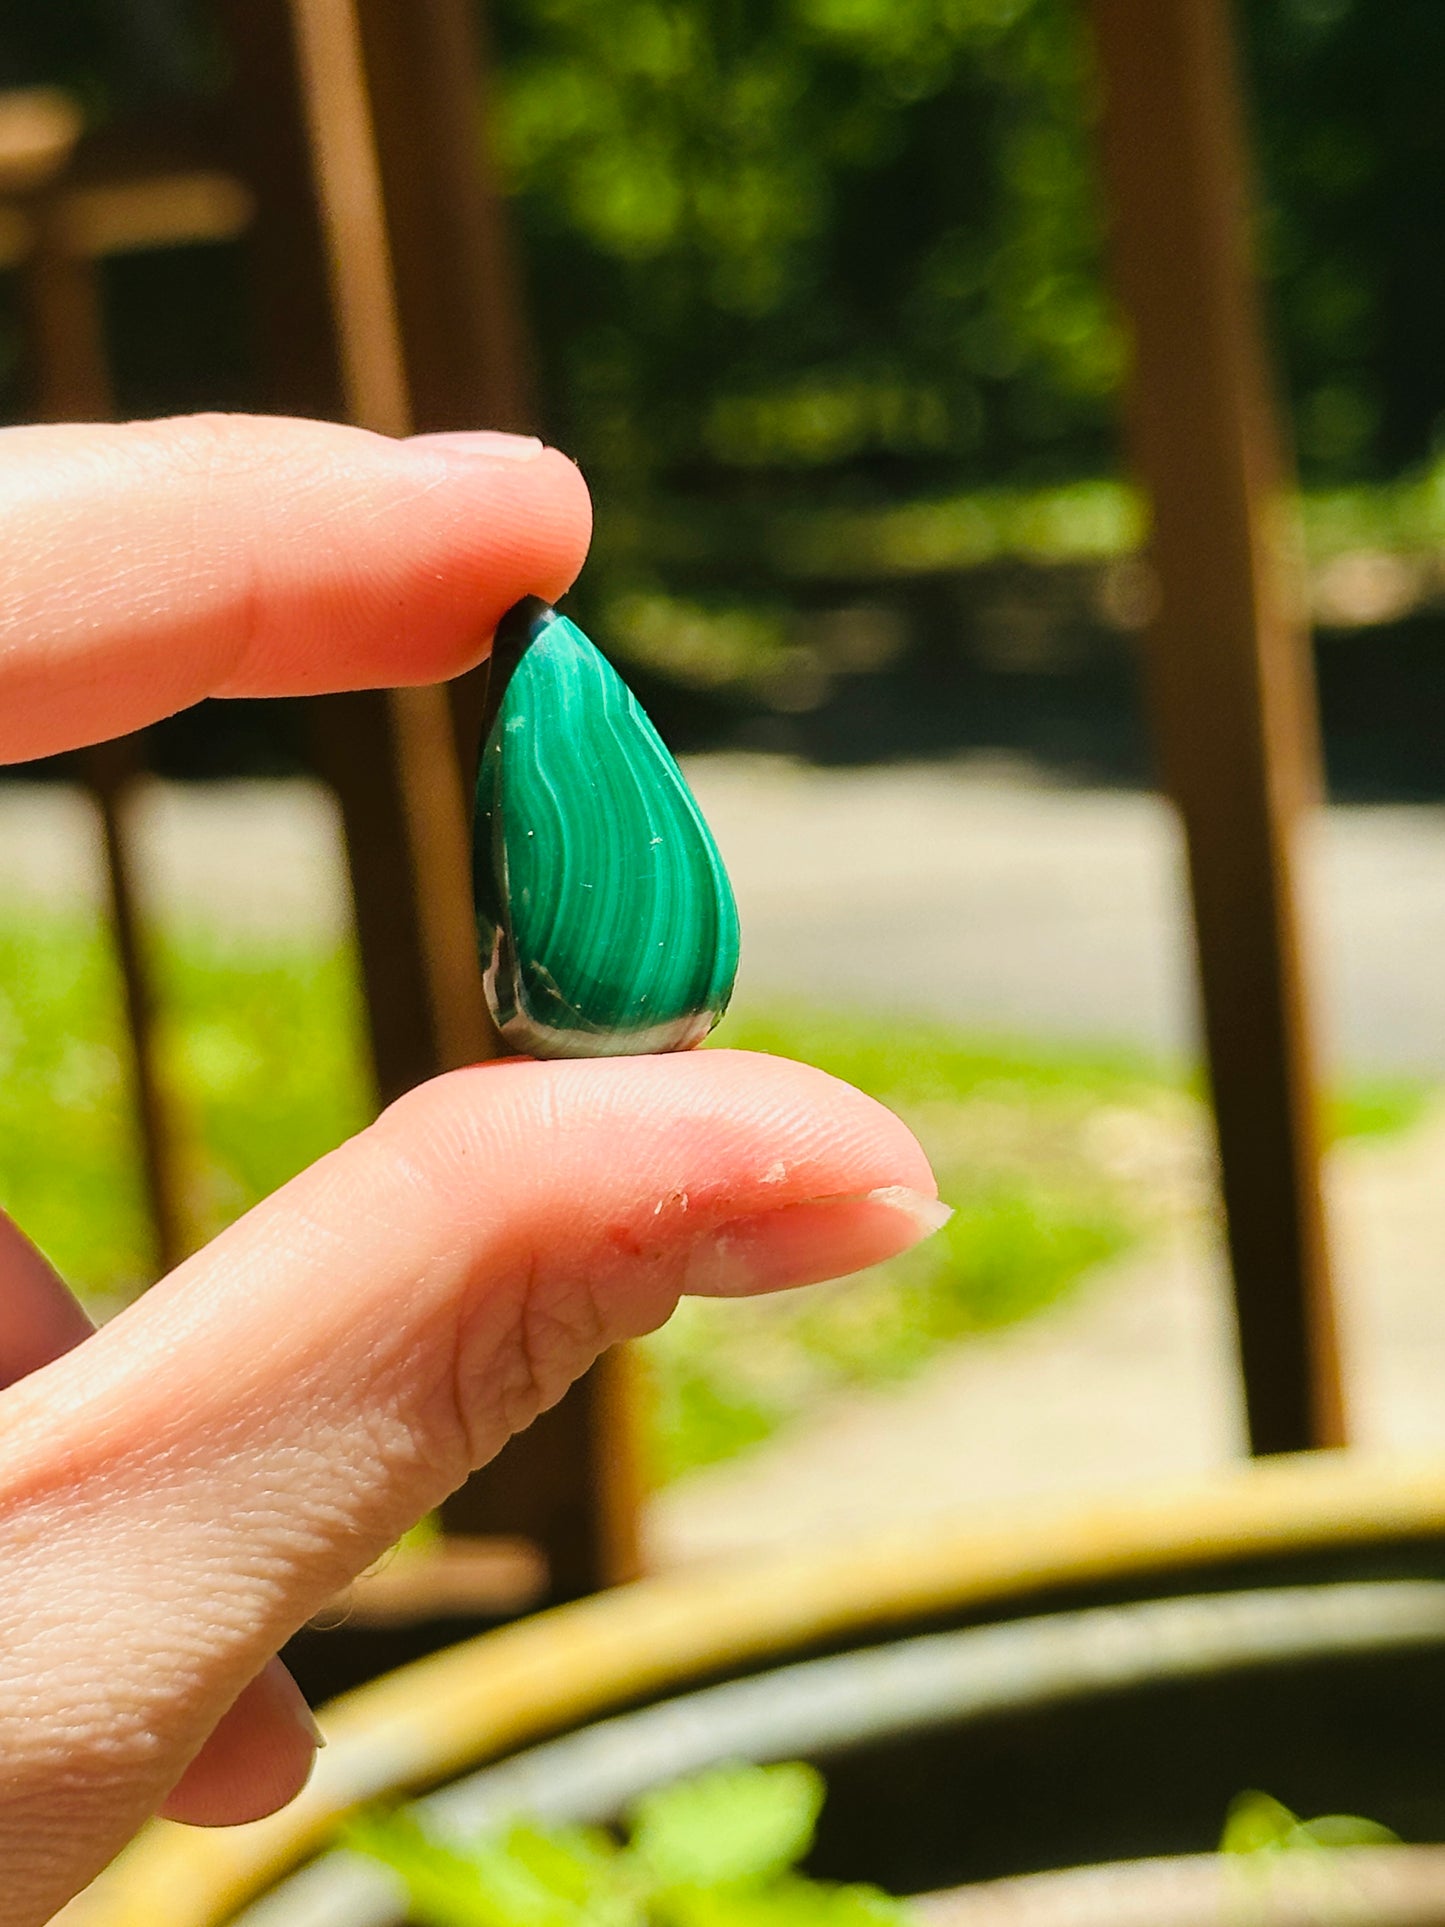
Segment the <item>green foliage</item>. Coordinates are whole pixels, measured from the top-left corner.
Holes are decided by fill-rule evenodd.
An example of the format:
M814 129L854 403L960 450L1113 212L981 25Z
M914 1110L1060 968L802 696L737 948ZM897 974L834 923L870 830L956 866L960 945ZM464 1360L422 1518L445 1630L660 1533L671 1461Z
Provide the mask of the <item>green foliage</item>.
M612 517L621 506L789 492L799 474L831 492L1042 467L1057 474L1061 440L1090 468L1108 460L1109 406L1120 353L1099 280L1097 220L1083 129L1084 58L1075 10L1063 0L789 0L747 9L701 0L510 0L500 8L500 150L524 226L534 302L560 433L584 460ZM615 518L603 524L603 563L621 529Z
M359 1814L348 1823L344 1842L354 1850L384 1862L405 1884L412 1917L423 1927L573 1927L641 1927L645 1920L629 1870L609 1836L577 1828L545 1832L519 1823L498 1836L453 1846L428 1834L412 1814L405 1812Z
M1325 1106L1325 1135L1328 1142L1388 1136L1407 1128L1420 1119L1425 1107L1427 1093L1420 1085L1399 1079L1365 1079L1331 1095Z
M814 556L882 557L885 569L958 565L1016 542L990 500L970 514L967 495L1110 474L1122 343L1104 287L1093 133L1095 93L1079 10L1067 0L774 0L747 8L701 0L499 0L499 148L521 224L555 430L593 476L603 514L584 596L682 596L791 567L786 522L800 503L853 520L865 544L849 549L845 524L819 531ZM1439 250L1420 243L1445 221L1445 130L1429 85L1445 54L1445 15L1434 0L1399 0L1387 31L1363 0L1253 0L1238 10L1261 160L1260 244L1307 480L1358 496L1358 483L1427 470L1445 417L1445 374L1432 329L1445 289ZM733 509L782 520L777 533L701 569L666 534L678 522L726 541ZM1062 545L1081 546L1066 515Z
M664 1887L757 1883L777 1878L801 1860L810 1846L823 1800L823 1786L818 1774L801 1762L762 1768L726 1767L646 1794L632 1810L631 1849L652 1880Z
M164 943L158 976L163 1072L190 1134L190 1200L193 1236L202 1242L367 1122L369 1101L360 1046L363 1020L355 962L348 948L323 949L294 943L229 947L200 931Z
M197 1245L365 1123L367 1101L359 1048L360 1008L350 951L297 943L227 948L204 933L163 933L156 956L161 1012L158 1039L166 1092L181 1126L180 1163L190 1236ZM95 923L39 911L0 920L0 1200L99 1312L125 1301L145 1281L150 1264L121 1030L121 993L112 958Z
M0 922L0 1202L44 1249L61 1272L96 1297L125 1296L141 1281L145 1268L145 1223L120 1042L120 982L96 931L85 923L48 914Z
M1353 1815L1328 1815L1305 1821L1267 1793L1249 1789L1235 1797L1228 1810L1219 1851L1236 1855L1266 1854L1364 1846L1399 1845L1399 1838L1392 1830L1376 1822Z
M817 504L804 499L758 507L714 505L705 527L660 509L646 529L655 562L724 575L729 558L740 573L763 569L784 585L842 577L887 580L1017 561L1039 567L1118 560L1139 550L1144 528L1143 508L1134 490L1121 481L1092 480L1025 488L981 487L920 495L897 503ZM712 597L726 612L655 592L619 596L608 605L605 633L631 657L701 687L717 687L760 662L786 631L786 604L754 593ZM1445 460L1437 459L1390 482L1305 490L1300 501L1302 533L1309 561L1316 564L1365 548L1430 559L1445 545ZM680 631L675 656L670 651L666 631Z
M1322 480L1378 478L1419 462L1438 446L1445 385L1427 317L1440 306L1442 264L1419 254L1412 236L1438 229L1445 206L1440 147L1444 134L1427 77L1445 57L1445 13L1430 0L1399 0L1389 10L1388 30L1367 0L1252 0L1238 12L1254 80L1257 140L1265 190L1261 240L1292 390L1305 472Z
M723 1766L645 1795L632 1812L625 1845L602 1830L515 1825L492 1837L444 1842L427 1833L412 1813L363 1814L349 1823L344 1844L388 1866L405 1885L412 1917L423 1927L904 1927L907 1910L871 1888L816 1883L793 1871L809 1848L824 1790L812 1767L793 1763L773 1766Z
M391 1869L404 1886L411 1918L421 1927L906 1927L912 1918L907 1906L872 1887L835 1885L811 1880L794 1871L810 1847L825 1788L815 1769L804 1763L722 1766L647 1793L629 1814L626 1842L603 1830L571 1827L543 1829L523 1822L481 1837L442 1839L427 1831L413 1810L362 1813L347 1824L342 1843ZM1265 1792L1246 1791L1229 1808L1218 1851L1242 1858L1400 1844L1391 1829L1357 1816L1327 1815L1306 1822Z
M1106 474L1113 465L1113 402L1122 350L1103 284L1093 128L1095 93L1079 8L1067 0L578 0L493 0L486 17L497 59L487 121L513 194L555 432L585 461L605 508L600 564L635 583L652 565L644 527L660 509L753 496L785 501L804 477L819 495L846 501ZM1246 0L1236 9L1262 184L1259 241L1308 478L1341 486L1379 479L1428 462L1445 412L1445 367L1436 342L1445 266L1433 240L1445 224L1445 131L1433 83L1445 61L1445 13L1436 0L1395 0L1386 16L1363 0ZM226 70L213 7L200 0L51 0L0 8L0 64L9 85L54 82L73 89L96 120L215 93ZM157 316L125 314L119 367ZM218 315L199 314L196 332L214 338Z

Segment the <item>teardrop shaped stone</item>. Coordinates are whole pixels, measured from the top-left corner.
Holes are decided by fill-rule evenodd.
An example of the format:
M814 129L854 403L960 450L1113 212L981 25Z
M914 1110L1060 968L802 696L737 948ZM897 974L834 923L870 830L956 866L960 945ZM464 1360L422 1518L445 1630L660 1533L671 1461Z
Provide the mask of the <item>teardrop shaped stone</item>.
M547 605L530 598L505 616L494 643L474 824L474 879L478 932L488 1005L505 1042L518 1053L546 1058L639 1054L686 1049L705 1038L726 1009L737 970L739 935L734 897L719 851L677 765L629 689L578 626Z

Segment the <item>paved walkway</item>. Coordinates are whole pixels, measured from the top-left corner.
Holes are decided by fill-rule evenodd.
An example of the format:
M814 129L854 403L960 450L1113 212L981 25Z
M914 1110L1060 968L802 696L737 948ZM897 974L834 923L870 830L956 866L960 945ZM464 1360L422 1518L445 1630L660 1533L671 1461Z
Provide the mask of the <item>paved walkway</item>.
M1192 1038L1191 964L1178 841L1171 813L1150 795L1053 789L977 765L931 765L826 773L764 757L698 758L688 767L736 878L745 934L741 996L825 1000L873 1009L884 985L898 1007L1023 1034L1120 1041L1183 1052ZM1445 1076L1445 809L1406 807L1332 809L1320 822L1309 864L1325 1032L1350 1067ZM291 782L151 788L137 815L151 892L167 913L262 932L344 927L347 897L333 806L316 785ZM98 856L83 800L60 788L0 783L0 902L17 894L94 901L99 888Z
M1131 1041L1154 1049L1187 1050L1193 1034L1192 971L1180 844L1172 813L1152 795L1054 789L963 765L820 772L762 759L714 758L692 764L690 773L737 881L744 935L744 995L785 994L875 1007L884 983L900 1006L1025 1034ZM1445 1075L1445 810L1428 807L1350 808L1326 812L1306 854L1325 1033L1342 1060L1355 1068Z
M266 937L308 932L339 936L350 915L339 817L328 790L307 780L195 785L151 784L138 794L133 829L143 885L152 908L169 919L204 923L208 928ZM61 785L0 781L0 907L34 902L53 908L93 909L104 900L104 879L98 823L84 794Z
M1204 1472L1243 1453L1243 1435L1224 1270L1212 1227L1198 1218L1098 1272L1061 1304L1027 1323L953 1349L908 1385L843 1398L819 1421L731 1463L692 1476L655 1501L649 1520L650 1555L659 1564L676 1564L857 1532L1025 1499L1120 1490ZM1348 1148L1334 1157L1331 1184L1352 1434L1364 1449L1445 1452L1445 1108L1443 1104L1406 1138Z

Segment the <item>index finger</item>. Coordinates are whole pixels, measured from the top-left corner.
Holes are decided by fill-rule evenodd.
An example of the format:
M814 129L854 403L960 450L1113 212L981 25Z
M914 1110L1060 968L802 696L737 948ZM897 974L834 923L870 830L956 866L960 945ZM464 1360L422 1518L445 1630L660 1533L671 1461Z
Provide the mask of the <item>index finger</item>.
M209 416L127 425L23 427L0 431L0 760L19 761L124 733L206 697L298 694L435 681L461 672L483 656L500 614L527 593L555 600L580 569L591 528L587 490L568 458L528 438L477 435L395 441L341 425L261 417Z

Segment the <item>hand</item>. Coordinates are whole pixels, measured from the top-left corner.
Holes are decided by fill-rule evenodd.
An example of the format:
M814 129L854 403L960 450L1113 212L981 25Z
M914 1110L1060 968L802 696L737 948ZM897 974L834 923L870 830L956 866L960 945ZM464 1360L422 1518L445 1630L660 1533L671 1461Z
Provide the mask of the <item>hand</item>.
M11 1225L0 1227L0 1886L7 1923L38 1923L81 1887L156 1808L203 1825L253 1819L290 1799L309 1773L314 1733L298 1691L273 1655L288 1635L566 1388L609 1343L655 1328L685 1291L743 1294L833 1277L895 1254L936 1223L932 1175L908 1131L878 1105L806 1066L711 1050L685 1057L482 1066L437 1079L303 1174L95 1335L61 1282ZM127 731L208 695L290 694L441 679L482 657L498 616L524 593L559 596L581 566L590 522L585 488L571 463L534 443L482 436L394 443L345 427L252 419L203 419L125 427L24 428L0 432L0 760L21 760Z

